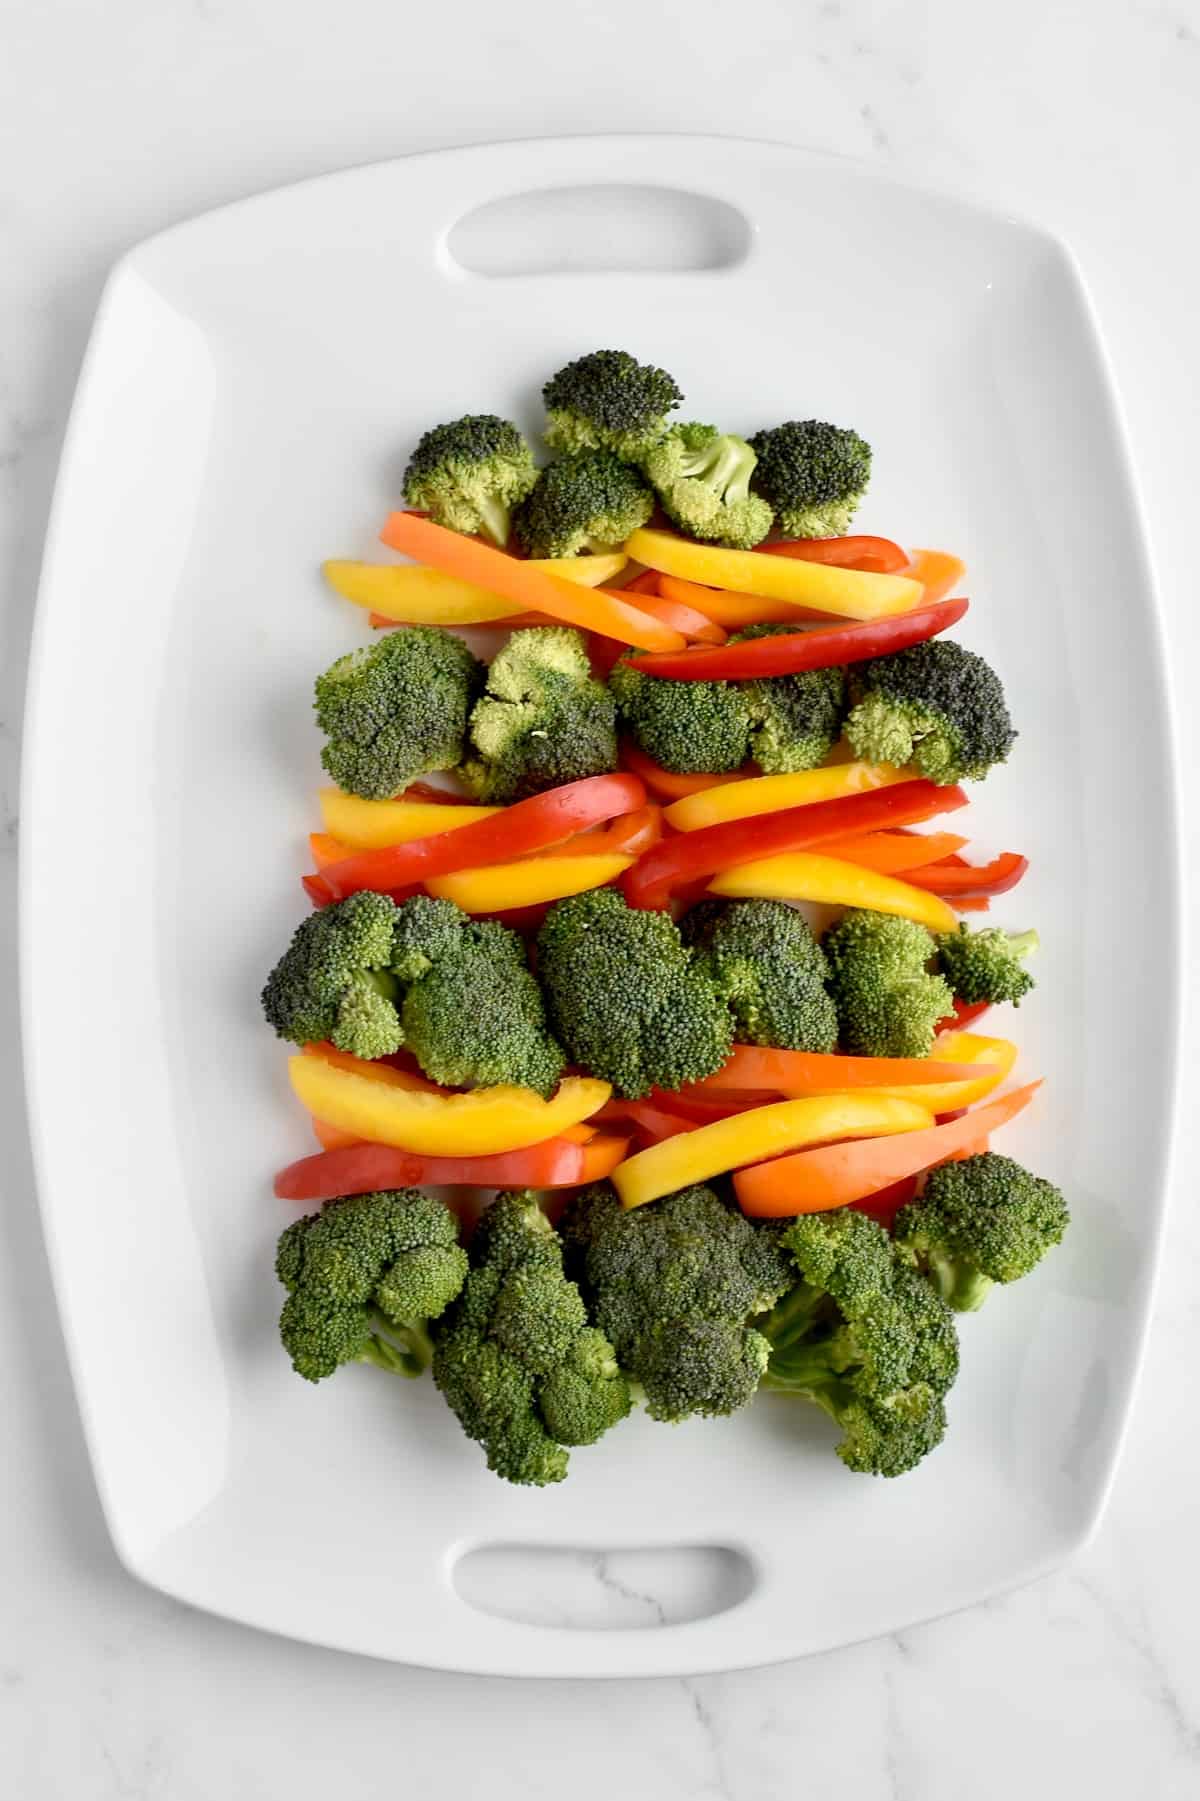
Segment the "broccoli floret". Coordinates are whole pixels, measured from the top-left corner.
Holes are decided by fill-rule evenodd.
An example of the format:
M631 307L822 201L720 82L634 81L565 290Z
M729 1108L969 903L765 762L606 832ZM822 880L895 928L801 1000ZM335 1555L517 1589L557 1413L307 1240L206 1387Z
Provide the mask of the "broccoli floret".
M502 549L508 541L512 508L531 492L538 477L530 448L514 425L494 415L469 415L426 431L413 453L404 478L404 496L410 505L427 511L436 523L467 535L483 533Z
M483 668L461 640L438 628L416 627L386 633L376 643L343 656L317 679L315 704L318 724L328 740L322 752L323 767L342 790L371 799L393 798L417 775L454 767L461 760L469 707L483 680Z
M404 1039L397 1007L398 988L392 972L397 909L388 896L365 890L310 914L298 927L289 946L267 980L261 999L266 1019L280 1037L299 1045L330 1040L337 1048L368 1060L398 1051Z
M840 736L846 708L846 670L833 667L776 677L754 679L740 683L751 718L750 751L763 773L790 773L820 766ZM768 623L750 626L730 637L731 644L768 636L796 634L793 625Z
M561 1225L569 1270L578 1280L600 1326L611 1341L621 1367L641 1384L651 1416L673 1423L693 1415L725 1415L749 1402L766 1365L769 1347L754 1324L795 1279L774 1229L752 1225L709 1186L688 1187L637 1210L625 1211L608 1183L585 1189L568 1208Z
M647 676L622 657L610 672L609 684L621 721L642 750L663 768L679 773L733 771L747 759L750 741L750 715L743 684L723 681L670 681Z
M972 933L964 922L956 931L938 935L936 941L939 966L955 997L968 1004L1011 1002L1016 1005L1035 986L1034 979L1024 966L1023 959L1038 948L1038 934L1032 930L1013 936L998 928L988 928Z
M604 685L593 677L582 634L570 628L547 626L515 631L489 667L485 692L476 703L470 717L469 736L475 755L468 758L460 773L473 793L487 803L505 804L584 777L611 771L617 767L616 704Z
M673 523L693 537L742 549L751 549L766 537L774 521L771 506L749 488L757 457L745 439L718 431L715 425L684 423L671 426L665 437L647 453L643 465Z
M931 933L914 921L857 909L847 913L825 935L821 944L829 963L831 989L838 1016L840 1042L846 1051L859 1055L909 1058L929 1056L937 1023L952 1012L953 995L944 979L927 971L935 949Z
M830 973L827 959L804 918L795 908L774 900L750 899L729 902L702 901L679 922L683 941L696 951L697 962L732 1008L737 1039L750 1044L824 1053L834 1050L838 1033L837 1012L826 985Z
M607 450L578 452L557 461L541 472L536 485L515 516L515 533L526 555L535 558L573 557L585 552L602 553L620 545L650 518L654 508L654 495L635 468Z
M280 1337L297 1373L314 1383L330 1375L343 1363L362 1360L405 1375L419 1375L428 1365L431 1349L426 1323L439 1317L460 1292L467 1270L467 1256L458 1243L456 1217L440 1200L417 1189L372 1192L330 1202L318 1213L296 1221L283 1231L277 1246L276 1271L288 1293L280 1318Z
M639 363L625 351L600 350L581 357L557 372L543 387L543 397L549 414L544 438L551 447L564 453L602 447L631 462L640 459L666 430L666 415L682 402L683 395L672 377L664 370Z
M822 1407L843 1429L838 1453L851 1470L894 1477L911 1469L942 1440L945 1428L944 1398L958 1374L958 1341L952 1312L931 1286L910 1266L879 1224L851 1208L799 1217L783 1232L781 1242L795 1261L802 1280L758 1326L772 1346L762 1388L810 1399Z
M1005 761L1016 737L999 678L983 658L944 637L851 667L848 673L851 708L843 729L857 757L876 763L913 764L923 777L940 784L983 778L991 767Z
M729 1011L712 980L698 966L667 913L630 909L619 892L605 887L559 901L549 912L538 936L538 967L551 1025L571 1060L610 1083L625 1098L645 1096L653 1086L672 1090L717 1071L727 1059L732 1027Z
M564 1273L561 1245L532 1193L512 1192L500 1195L482 1217L470 1247L470 1270L461 1298L435 1332L434 1378L466 1434L484 1447L489 1468L512 1483L539 1486L564 1479L569 1465L565 1445L591 1444L630 1411L630 1392L604 1333L589 1325L580 1290Z
M773 507L779 529L789 538L824 538L844 535L868 485L871 469L871 447L853 431L815 420L793 421L756 433L749 441L758 458L752 477L752 488Z
M927 1178L922 1196L899 1211L893 1234L903 1253L936 1287L943 1299L956 1311L971 1311L980 1307L994 1284L1015 1281L1031 1272L1050 1248L1061 1241L1070 1219L1061 1190L1008 1157L988 1152L937 1167Z
M451 902L416 896L397 908L395 962L404 990L400 1011L404 1040L429 1078L450 1088L518 1084L547 1097L557 1085L564 1066L563 1054L547 1027L541 992L528 964L521 937L497 921L473 920Z

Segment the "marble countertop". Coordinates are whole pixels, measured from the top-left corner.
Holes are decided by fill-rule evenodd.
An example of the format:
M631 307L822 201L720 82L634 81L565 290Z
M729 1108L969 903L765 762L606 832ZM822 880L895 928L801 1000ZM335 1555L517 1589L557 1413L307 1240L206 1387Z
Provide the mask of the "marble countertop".
M1193 443L1197 425L1195 169L1200 153L1200 21L1183 0L1013 0L1001 10L949 0L744 0L734 22L710 0L613 0L591 16L544 0L499 11L472 2L418 19L379 0L115 0L107 8L49 0L4 7L0 39L0 591L0 1043L16 1043L14 904L21 694L41 540L70 395L101 283L109 263L140 237L222 202L330 168L464 141L609 129L714 130L775 138L845 154L1037 218L1072 242L1093 288L1134 442L1176 663L1195 650ZM1200 1555L1195 1528L1200 1446L1192 1427L1199 1327L1200 1222L1187 1178L1200 1149L1195 1109L1185 1104L1177 1159L1178 1189L1143 1382L1109 1509L1095 1540L1067 1569L1009 1597L884 1640L756 1673L632 1684L511 1684L386 1666L276 1640L188 1610L133 1583L117 1565L99 1514L62 1353L33 1198L17 1062L10 1054L0 1095L0 1521L0 1728L7 1791L27 1801L195 1801L390 1795L419 1786L436 1795L605 1795L769 1801L802 1792L872 1801L998 1801L1018 1790L1181 1801L1200 1792ZM575 1572L581 1603L629 1620L655 1615L657 1600L598 1559ZM1180 707L1182 767L1200 764L1200 711ZM1198 813L1185 815L1189 870L1196 868ZM1199 1053L1186 1042L1184 1094L1194 1093Z

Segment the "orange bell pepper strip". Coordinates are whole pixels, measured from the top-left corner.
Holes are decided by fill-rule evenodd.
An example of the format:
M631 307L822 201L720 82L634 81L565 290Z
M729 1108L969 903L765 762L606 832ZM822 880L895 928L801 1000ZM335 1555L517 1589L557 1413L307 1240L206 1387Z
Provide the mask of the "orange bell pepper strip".
M536 568L530 562L511 557L476 538L453 532L413 513L399 512L391 514L380 536L389 547L513 603L513 610L532 609L584 630L594 631L646 650L682 649L685 638L630 602L603 590L590 590Z
M938 933L955 929L955 911L938 895L864 866L810 851L791 851L776 856L741 863L714 876L708 891L723 897L749 897L801 901L868 910L913 920Z
M327 833L321 832L313 832L308 835L309 850L315 870L319 872L353 855L353 847Z
M640 778L648 789L663 801L671 802L704 792L715 787L741 782L753 774L753 766L747 765L736 771L720 774L671 772L656 764L632 739L622 739L620 747L620 759L623 767Z
M882 831L830 840L822 845L823 854L858 863L883 873L897 874L920 868L960 849L967 841L962 835L946 832L924 834Z
M740 1170L733 1180L741 1211L753 1218L791 1217L803 1213L824 1211L858 1202L910 1176L935 1166L1011 1120L1027 1106L1041 1083L1034 1082L973 1110L953 1122L911 1132L900 1138L875 1136L844 1144L829 1144Z
M786 540L760 546L765 553L860 570L882 573L908 572L909 555L901 546L885 538L859 535L825 539L800 539Z
M330 1125L326 1122L313 1118L311 1122L314 1134L322 1149L329 1151L342 1149L364 1142L359 1138Z
M424 1185L464 1186L488 1189L520 1188L555 1189L589 1184L609 1177L627 1154L628 1137L596 1134L585 1145L560 1135L527 1148L493 1155L467 1156L424 1156L375 1142L358 1142L301 1159L277 1173L273 1190L278 1198L308 1203L385 1189Z
M902 573L921 583L924 591L924 604L931 604L945 598L961 580L965 572L965 563L960 559L944 551L916 549L911 552L910 561Z
M639 592L637 604L665 625L681 633L687 640L714 647L724 646L728 634L723 627L693 606L661 595Z
M737 631L754 624L815 622L828 625L831 615L815 609L753 595L710 588L678 577L658 574L659 590L663 596L689 606L729 631Z
M935 1113L942 1123L951 1113L964 1111L989 1095L1010 1075L1016 1063L1018 1051L1016 1044L1007 1039L987 1037L961 1031L946 1034L934 1044L934 1054L939 1060L960 1067L961 1075L933 1084L883 1083L880 1091L917 1101Z
M913 1097L936 1112L936 1090L943 1084L976 1077L975 1059L952 1057L947 1050L935 1060L852 1056L735 1044L726 1063L716 1073L682 1090L685 1096L732 1090L768 1090L791 1097L884 1088L896 1091L900 1085L913 1088ZM915 1093L918 1085L932 1088L935 1098L928 1101Z
M548 849L539 855L553 858L603 854L636 857L660 841L663 834L663 810L657 803L649 803L644 807L620 817L603 826L592 828Z
M752 551L734 550L686 539L675 534L643 527L632 533L624 548L630 557L657 571L710 586L811 607L843 617L869 620L908 611L923 600L922 585L902 575L875 574Z

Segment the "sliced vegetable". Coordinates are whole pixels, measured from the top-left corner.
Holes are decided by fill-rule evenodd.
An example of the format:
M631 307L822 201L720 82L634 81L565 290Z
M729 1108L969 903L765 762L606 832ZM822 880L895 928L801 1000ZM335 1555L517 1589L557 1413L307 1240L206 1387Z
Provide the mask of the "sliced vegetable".
M716 646L724 645L727 634L722 627L694 606L638 588L636 605L689 640ZM632 584L617 593L623 595L630 594Z
M352 1134L344 1132L314 1117L311 1122L315 1138L325 1151L330 1151L342 1149L364 1142Z
M809 621L827 625L831 616L828 612L753 595L715 589L665 574L658 574L657 579L662 596L689 605L729 631L739 630L755 623L783 623L796 624Z
M852 835L825 843L822 847L824 854L859 863L884 873L899 873L923 867L952 854L968 841L960 835L947 832L936 832L927 834L879 831L875 833Z
M946 1034L934 1044L934 1055L940 1063L959 1066L963 1073L935 1084L885 1083L886 1092L902 1098L912 1099L930 1108L940 1119L951 1112L967 1109L986 1097L1012 1072L1018 1053L1016 1044L1007 1039L986 1037L961 1031Z
M954 1030L965 1029L978 1022L990 1009L992 1003L987 1001L972 1003L966 1003L957 998L953 1002L953 1013L938 1023L937 1030L939 1034Z
M613 882L633 866L635 859L632 855L610 854L587 855L578 853L570 855L549 855L467 869L428 879L425 884L428 894L452 901L469 914L489 914L547 903Z
M817 1053L735 1044L727 1063L712 1076L688 1088L686 1096L744 1089L773 1091L791 1098L887 1086L894 1092L899 1084L929 1086L935 1093L944 1084L972 1077L974 1058L941 1055L936 1059L879 1058ZM911 1096L936 1112L936 1099L928 1101L915 1095Z
M752 551L736 551L691 541L660 531L644 528L633 533L624 548L630 556L658 571L707 585L812 607L849 618L877 618L910 610L922 601L921 585L903 576L866 573Z
M821 1146L738 1172L734 1184L741 1210L751 1217L785 1217L837 1208L865 1199L891 1185L949 1159L956 1152L1011 1120L1028 1105L1041 1082L1034 1082L971 1111L951 1123L915 1131L903 1139L871 1137L850 1144Z
M461 626L505 621L522 608L497 597L495 593L439 569L414 564L382 565L333 559L323 564L323 572L332 587L345 598L389 623ZM611 581L628 561L621 551L612 554L532 561L530 567L580 586L595 587Z
M480 540L455 533L413 513L397 512L390 516L380 537L392 548L511 602L512 611L535 610L582 629L596 631L642 649L663 650L682 648L683 637L631 603L602 590L588 590L491 547Z
M636 656L632 665L647 675L674 680L730 680L761 679L838 666L896 652L926 641L955 625L966 613L969 603L965 598L917 608L894 617L755 639L718 648L700 646L683 652Z
M924 605L934 603L949 595L965 574L965 565L962 560L945 551L916 549L911 552L910 561L902 573L922 584Z
M613 1181L625 1209L641 1206L671 1192L801 1146L871 1133L915 1133L932 1126L934 1116L926 1109L911 1102L865 1095L836 1094L831 1096L779 1102L715 1122L663 1142L629 1158L614 1172Z
M1029 858L1017 853L1003 852L984 865L971 865L956 854L943 862L930 865L912 878L914 883L942 895L992 896L1007 892L1017 885L1029 867Z
M806 561L881 573L908 572L909 557L907 552L895 542L879 537L860 535L826 539L791 539L761 546L767 554L791 557Z
M859 794L915 780L912 770L853 761L792 773L745 778L684 798L667 809L666 821L676 831L687 832L732 820L749 818Z
M309 834L308 841L311 855L315 869L319 872L345 859L352 854L352 847L326 833L314 833Z
M718 774L692 773L678 773L665 770L652 759L630 738L621 741L620 754L622 765L643 780L648 789L665 801L673 801L704 792L715 787L743 782L747 778L747 765L743 770Z
M657 803L648 803L645 807L621 816L606 825L593 828L547 849L544 855L550 857L570 857L584 855L620 855L636 857L660 841L663 834L663 809Z
M329 1042L316 1041L303 1046L299 1054L317 1059L331 1066L396 1089L438 1095L451 1093L425 1076L415 1065L403 1052L393 1058L365 1061L339 1049Z
M373 849L407 842L451 830L495 816L502 809L413 799L406 796L393 800L370 800L347 794L333 786L319 790L318 800L326 833L353 850Z
M273 1187L277 1198L302 1202L319 1202L348 1195L420 1185L466 1186L487 1189L524 1188L551 1189L588 1184L607 1178L625 1157L629 1140L623 1136L597 1135L584 1145L559 1135L523 1149L486 1156L424 1156L379 1143L359 1142L302 1159L279 1171Z
M915 920L935 933L953 930L956 923L953 909L937 895L871 869L820 854L799 851L742 863L717 875L710 884L710 893L728 897L754 897L819 903L869 910Z

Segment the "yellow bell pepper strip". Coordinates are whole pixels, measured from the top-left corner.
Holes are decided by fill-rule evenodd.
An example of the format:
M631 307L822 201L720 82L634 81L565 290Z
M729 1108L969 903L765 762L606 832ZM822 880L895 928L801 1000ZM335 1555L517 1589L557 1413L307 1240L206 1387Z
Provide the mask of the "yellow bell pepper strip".
M289 1059L289 1077L298 1099L313 1116L342 1131L369 1141L423 1154L454 1156L483 1155L524 1148L560 1134L565 1127L579 1123L604 1105L611 1093L610 1084L586 1077L566 1077L548 1101L530 1090L506 1084L462 1093L416 1091L379 1080L378 1076L298 1053Z
M489 818L500 812L500 808L404 800L370 800L347 794L336 788L328 787L319 790L318 799L325 831L353 851L381 848L430 836Z
M383 565L332 559L322 565L325 577L340 596L392 623L461 626L499 622L525 611L524 607L498 597L495 593L444 572L415 564ZM624 567L628 559L620 552L603 555L529 561L529 567L585 587L598 587L612 580Z
M716 876L709 884L709 892L724 897L747 897L803 901L875 911L914 920L934 932L953 931L958 923L954 909L937 895L866 867L811 852L797 851L737 865Z
M844 797L917 779L913 770L853 761L793 773L753 777L726 783L683 798L665 809L665 820L675 831L688 832L722 823Z
M617 879L636 862L634 856L617 854L580 855L536 857L460 871L429 879L424 886L430 895L451 900L469 914L493 914L550 902L599 887Z
M931 604L946 597L960 581L965 573L965 564L961 559L944 551L921 549L911 551L908 566L901 572L906 576L921 583L924 591L924 604Z
M935 1040L932 1057L942 1064L978 1066L979 1075L932 1084L885 1084L881 1090L896 1097L916 1100L940 1116L973 1106L988 1095L1010 1075L1016 1063L1019 1047L1010 1040L959 1031L944 1034Z
M786 602L847 618L872 619L908 611L923 601L923 585L902 575L875 574L752 551L732 550L688 540L666 532L644 528L635 531L623 547L629 556L661 573L707 586Z
M625 1209L633 1209L690 1184L701 1183L732 1170L808 1146L845 1139L924 1130L934 1125L933 1115L927 1108L911 1102L866 1093L837 1095L784 1101L749 1110L665 1140L629 1158L615 1170L612 1179Z

